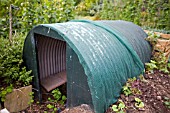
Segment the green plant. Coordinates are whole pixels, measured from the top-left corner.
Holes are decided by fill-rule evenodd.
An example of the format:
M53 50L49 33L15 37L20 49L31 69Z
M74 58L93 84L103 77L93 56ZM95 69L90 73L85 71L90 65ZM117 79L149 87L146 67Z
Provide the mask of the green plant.
M135 98L135 106L138 108L143 108L144 106L144 104L141 99L140 99L136 97Z
M128 96L134 94L132 95L137 94L141 94L141 92L138 87L139 83L139 80L138 80L134 77L129 79L128 80L124 86L123 85L122 91L125 96Z
M169 16L170 10L170 6L169 1L159 0L120 0L114 0L114 2L111 2L107 0L104 0L103 4L102 5L102 10L99 10L99 13L97 13L101 19L110 20L125 20L134 22L134 23L144 27L147 26L147 27L160 29L169 30L170 28L169 23L170 19Z
M0 96L1 102L4 102L5 100L5 98L7 94L12 92L13 88L13 85L11 84L5 88L2 87L0 90Z
M164 101L165 99L164 103L170 110L170 99L168 97L164 97Z
M124 94L127 96L131 95L132 93L131 89L130 88L130 84L128 83L127 82L125 86L123 86L123 91L122 89L123 93Z
M30 106L33 102L34 104L34 92L31 92L29 95L31 98L29 102L28 103Z
M147 70L151 72L152 74L153 72L154 69L158 69L157 64L156 66L157 62L153 60L150 60L150 63L145 63L146 69Z
M159 55L155 55L153 59L154 59L159 70L164 71L162 72L168 73L168 67L167 58L166 58L164 53L162 52L161 51Z
M15 9L12 10L13 20L13 32L15 31L24 33L27 32L36 25L39 24L45 24L52 23L70 21L68 20L74 19L75 13L75 4L74 0L52 0L54 1L48 0L11 0L7 1L5 0L1 0L0 2L0 6L2 9L2 11L0 13L0 27L2 27L2 29L0 29L0 34L6 37L8 35L9 27L9 15L8 17L9 8L10 4L12 4L19 8L19 10L15 10Z
M56 109L55 105L51 104L48 104L47 107L48 109L52 109L53 110L52 113L55 113L57 111L57 107Z
M32 105L30 105L34 103L34 92L32 92L28 95L30 96L30 101L29 99L28 105L30 106L30 110L32 110Z
M170 63L168 63L168 69L170 69Z
M150 63L146 63L145 65L146 67L146 71L148 71L152 73L153 73L153 70L157 69L165 73L169 73L167 59L164 53L165 53L165 51L160 49L156 46L154 46L158 43L157 41L160 37L160 35L157 35L157 34L153 32L149 32L148 34L148 38L145 39L148 40L151 44L153 47L153 57L151 61L150 59Z
M24 86L29 85L32 80L32 76L30 76L31 72L32 71L27 71L25 66L23 64L22 56L22 52L24 40L25 35L23 34L17 34L12 38L14 38L12 46L9 42L8 39L1 37L0 40L0 74L1 84L6 84L6 86L13 84L14 87Z
M24 39L25 35L23 34L16 34L14 37L13 44L11 45L8 40L9 39L3 38L5 37L0 37L0 73L0 86L2 86L0 94L1 101L4 101L6 94L11 92L13 88L17 88L21 86L24 86L29 85L32 80L32 76L30 76L31 72L32 71L27 71L25 66L23 64L22 55L22 51Z
M76 12L77 15L86 16L93 16L97 14L95 13L98 13L101 8L101 4L100 6L99 2L100 4L99 0L86 0L82 1L77 5Z
M58 88L56 90L55 88L52 92L54 99L56 102L60 100L58 99L60 99L62 95Z
M61 102L59 103L63 105L66 100L66 96L61 94L61 93L58 88L56 90L55 88L52 92L54 99L55 102L59 102L58 101ZM60 100L61 101L59 101L59 100Z
M126 106L125 105L123 101L122 100L118 100L118 105L112 105L112 110L117 113L124 113L124 110Z
M55 107L55 103L59 102L61 105L64 105L64 103L66 100L66 96L65 95L61 95L63 94L59 91L58 87L57 89L52 90L51 94L52 92L52 98L49 97L48 100L50 102L47 106L47 108L52 109L54 110L52 111L57 111L57 108Z

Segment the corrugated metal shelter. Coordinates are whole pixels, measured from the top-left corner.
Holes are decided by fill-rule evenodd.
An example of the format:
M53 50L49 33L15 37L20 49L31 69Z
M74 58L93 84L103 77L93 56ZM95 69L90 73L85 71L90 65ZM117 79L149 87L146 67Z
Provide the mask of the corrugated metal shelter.
M64 84L67 80L67 99L68 107L76 106L82 104L86 104L90 105L95 112L99 113L103 113L107 109L109 105L115 102L119 96L122 87L128 78L136 77L143 72L144 68L143 63L148 62L151 56L151 48L149 44L145 39L147 36L145 32L138 26L130 22L122 21L97 21L77 20L66 22L67 23L45 24L39 25L33 28L29 33L26 38L23 52L24 60L28 69L32 70L34 77L34 86L38 92L37 94L40 100L41 98L41 94L40 85L48 91L52 90L58 86Z

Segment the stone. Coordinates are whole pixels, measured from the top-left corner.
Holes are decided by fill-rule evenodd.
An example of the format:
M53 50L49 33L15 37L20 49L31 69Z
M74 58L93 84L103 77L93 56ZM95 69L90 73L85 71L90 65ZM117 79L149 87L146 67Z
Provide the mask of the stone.
M166 39L170 39L170 34L161 34L160 37Z
M155 97L158 99L156 100L161 100L163 98L160 96Z
M5 108L1 110L0 109L0 113L11 113Z
M60 113L94 113L90 107L90 106L86 104L82 104L82 105L75 107L71 108L67 108L63 111Z
M170 45L170 40L161 39L157 39L157 44L161 45L161 46L165 47L169 45Z
M160 54L164 53L164 54L166 58L166 62L168 62L170 55L170 38L169 40L165 39L164 39L160 38L162 39L157 39L157 44L155 45L154 50L157 50L159 52L155 52L154 55L156 57L160 56Z
M14 90L10 93L6 95L6 98L4 103L4 107L8 109L10 113L11 112L17 112L21 111L25 109L29 106L29 103L31 99L30 93L32 92L32 85L24 87L22 87L18 89L12 89Z

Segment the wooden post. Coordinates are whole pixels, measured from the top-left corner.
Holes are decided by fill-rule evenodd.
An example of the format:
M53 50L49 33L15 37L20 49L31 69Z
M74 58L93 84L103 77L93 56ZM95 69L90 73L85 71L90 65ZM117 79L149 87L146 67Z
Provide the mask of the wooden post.
M12 38L12 5L10 3L9 14L9 39L11 46L13 41Z

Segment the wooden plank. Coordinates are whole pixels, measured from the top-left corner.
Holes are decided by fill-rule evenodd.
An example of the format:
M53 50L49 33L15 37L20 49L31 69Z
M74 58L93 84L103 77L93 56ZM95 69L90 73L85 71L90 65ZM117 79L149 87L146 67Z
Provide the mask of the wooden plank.
M52 75L51 75L47 77L42 79L41 82L42 87L46 89L45 90L49 92L50 91L60 86L60 85L64 85L62 84L66 83L67 79L66 75L66 71L62 71L62 72Z

